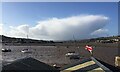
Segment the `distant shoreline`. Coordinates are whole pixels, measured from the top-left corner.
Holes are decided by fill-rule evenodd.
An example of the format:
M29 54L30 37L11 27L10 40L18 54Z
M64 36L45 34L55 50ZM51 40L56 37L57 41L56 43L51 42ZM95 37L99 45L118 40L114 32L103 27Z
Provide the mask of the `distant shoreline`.
M118 49L118 43L94 43L90 42L92 43L41 43L43 44L39 43L22 43L24 44L16 43L2 43L2 46L78 46L76 47L80 46L79 47L87 45L91 45L95 47L95 46L102 47L117 47Z

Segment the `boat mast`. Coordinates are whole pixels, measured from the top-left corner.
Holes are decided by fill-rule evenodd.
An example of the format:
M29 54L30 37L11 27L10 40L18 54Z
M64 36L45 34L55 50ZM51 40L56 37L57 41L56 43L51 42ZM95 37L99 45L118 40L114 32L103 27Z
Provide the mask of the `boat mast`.
M75 47L76 45L76 41L73 33L73 39Z

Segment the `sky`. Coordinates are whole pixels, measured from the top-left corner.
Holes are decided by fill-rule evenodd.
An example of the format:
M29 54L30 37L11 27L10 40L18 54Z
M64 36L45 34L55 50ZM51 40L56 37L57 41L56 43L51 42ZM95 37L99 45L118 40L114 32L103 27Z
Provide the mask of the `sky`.
M26 38L26 35L29 35L29 38L35 39L50 40L69 40L73 39L73 34L76 40L77 39L83 39L97 37L109 36L118 35L118 3L116 2L3 2L2 5L2 21L0 21L0 34L2 34L11 37L15 37ZM2 33L1 31L2 29Z
M3 2L119 2L119 0L0 0Z

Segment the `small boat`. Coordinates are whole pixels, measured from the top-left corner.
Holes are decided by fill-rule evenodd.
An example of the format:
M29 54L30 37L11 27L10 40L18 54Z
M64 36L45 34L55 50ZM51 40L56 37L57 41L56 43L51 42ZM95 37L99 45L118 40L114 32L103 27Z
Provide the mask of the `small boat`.
M66 54L64 54L68 57L75 56L79 56L79 54L74 52L73 50L73 52L69 52Z
M11 52L11 49L2 49L2 52Z
M30 53L33 52L28 49L24 49L20 51L23 53Z

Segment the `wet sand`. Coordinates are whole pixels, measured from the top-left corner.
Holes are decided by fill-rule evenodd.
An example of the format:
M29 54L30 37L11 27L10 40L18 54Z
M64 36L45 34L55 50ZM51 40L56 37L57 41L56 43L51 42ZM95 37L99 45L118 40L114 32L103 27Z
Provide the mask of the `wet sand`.
M63 66L68 64L73 63L77 61L79 60L73 60L73 61L69 59L69 58L65 56L66 53L70 51L75 51L75 52L80 54L81 57L86 58L90 57L90 53L86 50L84 49L84 45L79 45L79 47L71 46L65 47L67 46L34 46L30 45L32 46L2 46L2 48L9 48L13 51L11 52L3 52L2 55L3 63L5 62L9 62L19 59L27 57L32 57L38 60L48 64L51 65L56 64L60 66ZM93 55L94 57L99 59L112 65L114 65L114 59L115 57L118 53L118 48L114 46L112 47L111 47L95 46L94 50L93 51ZM31 53L22 53L21 50L25 49L27 48L33 52ZM79 59L80 60L83 58Z

